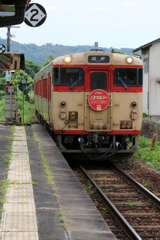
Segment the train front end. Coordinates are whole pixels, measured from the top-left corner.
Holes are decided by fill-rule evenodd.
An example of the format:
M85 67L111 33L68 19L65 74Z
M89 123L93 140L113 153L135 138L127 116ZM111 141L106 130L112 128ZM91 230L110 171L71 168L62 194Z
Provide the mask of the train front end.
M57 58L54 62L52 75L53 81L53 120L55 140L62 153L67 157L75 160L79 159L98 160L122 159L129 158L138 150L138 134L140 134L142 119L142 63L138 58L114 53L98 52L87 52L89 53L78 54Z

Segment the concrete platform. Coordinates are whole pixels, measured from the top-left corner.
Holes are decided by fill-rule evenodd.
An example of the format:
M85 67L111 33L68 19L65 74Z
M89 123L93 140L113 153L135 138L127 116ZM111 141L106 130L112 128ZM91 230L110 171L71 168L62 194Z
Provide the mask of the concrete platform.
M109 228L99 212L78 180L72 171L62 155L59 151L57 147L43 126L39 125L33 125L31 129L37 133L39 141L38 145L39 145L44 156L47 160L55 182L54 193L56 193L55 201L58 209L62 212L64 216L64 220L63 220L65 228L59 228L58 233L56 232L57 238L53 238L54 234L53 233L52 238L45 238L45 240L50 239L56 239L63 240L61 239L84 240L103 240L116 239L115 235L111 232ZM33 147L30 142L32 133L30 127L26 127L26 132L29 137L28 144L28 148L30 152ZM50 206L50 201L46 198L46 202L41 202L42 205L46 206ZM30 156L30 161L32 161L32 155L33 151ZM39 186L38 182L38 186L34 186L34 190ZM34 180L34 174L32 173L33 182ZM51 224L54 229L54 222ZM35 156L35 160L40 164ZM36 196L35 194L35 200L37 206ZM46 208L41 206L41 209L45 209ZM33 167L31 164L31 173ZM39 182L38 175L36 179ZM53 211L52 207L49 211ZM62 236L58 238L58 234ZM40 203L38 203L37 210ZM55 208L54 212L57 210ZM47 213L46 216L47 219Z
M12 141L2 136L10 136L10 127L4 126L0 127L0 182L7 176L8 187L5 204L0 204L1 210L3 209L0 230L0 240L7 240L64 240L68 239L75 240L116 240L116 238L109 228L104 220L79 182L55 144L43 126L39 125L22 127L22 126L15 127L14 139L12 143L12 150L11 159L7 175L6 175L6 164L4 164L3 154L7 153L7 147ZM47 160L51 174L54 178L55 185L53 191L47 181L46 174L42 162L40 151ZM38 141L35 142L34 131L38 137ZM2 197L1 190L0 197Z

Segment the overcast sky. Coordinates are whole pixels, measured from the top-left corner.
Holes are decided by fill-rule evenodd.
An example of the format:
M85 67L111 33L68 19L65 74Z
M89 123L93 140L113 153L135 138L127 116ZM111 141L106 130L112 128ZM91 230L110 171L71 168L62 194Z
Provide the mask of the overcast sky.
M42 45L46 43L69 45L73 46L80 45L92 45L97 41L100 47L106 47L121 48L125 47L130 48L136 48L160 37L160 0L136 0L132 1L118 0L82 0L78 1L74 0L32 0L31 3L38 3L44 6L47 12L47 18L45 22L42 26L35 28L29 27L24 23L20 25L20 28L15 28L11 29L11 33L17 36L12 40L22 43L34 43L38 45ZM6 38L7 28L0 28L0 38Z

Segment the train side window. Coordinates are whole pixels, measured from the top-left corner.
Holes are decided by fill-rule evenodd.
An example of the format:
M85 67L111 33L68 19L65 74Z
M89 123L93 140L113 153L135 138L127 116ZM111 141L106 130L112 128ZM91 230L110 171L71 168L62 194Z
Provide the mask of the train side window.
M117 86L123 86L122 82L123 82L128 86L137 86L138 82L137 81L137 69L135 68L118 68L114 70L114 84Z
M95 72L91 74L91 88L92 90L99 89L106 90L107 84L107 78L106 73L102 72Z
M53 68L52 79L52 83L54 86L59 85L59 68Z
M143 86L143 69L138 69L139 71L139 86Z
M60 68L60 85L67 86L72 86L75 81L77 81L76 85L79 86L83 85L84 79L84 70L81 68ZM76 80L80 79L79 80L79 81Z

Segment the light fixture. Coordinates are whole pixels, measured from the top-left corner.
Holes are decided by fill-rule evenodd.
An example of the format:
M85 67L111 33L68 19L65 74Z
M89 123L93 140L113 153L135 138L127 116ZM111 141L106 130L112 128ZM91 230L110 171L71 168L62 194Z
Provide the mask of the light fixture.
M132 64L134 60L133 59L132 57L128 57L127 56L126 61L128 64Z
M72 61L72 57L69 55L64 57L64 62L66 63L70 63Z

